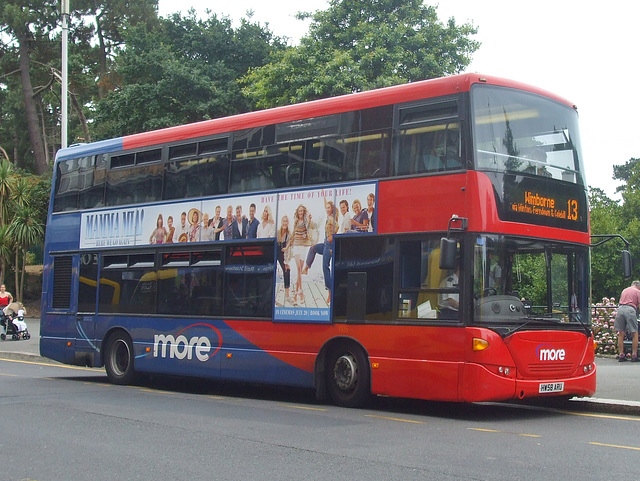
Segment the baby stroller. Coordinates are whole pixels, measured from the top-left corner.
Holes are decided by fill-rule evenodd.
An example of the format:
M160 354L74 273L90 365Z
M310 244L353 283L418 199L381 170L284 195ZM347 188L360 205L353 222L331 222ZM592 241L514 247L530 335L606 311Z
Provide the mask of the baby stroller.
M24 319L25 310L21 303L13 302L0 311L0 324L2 328L2 332L0 335L0 340L5 340L10 334L13 340L25 339L26 340L30 338L30 335ZM18 325L14 324L14 319L18 320Z

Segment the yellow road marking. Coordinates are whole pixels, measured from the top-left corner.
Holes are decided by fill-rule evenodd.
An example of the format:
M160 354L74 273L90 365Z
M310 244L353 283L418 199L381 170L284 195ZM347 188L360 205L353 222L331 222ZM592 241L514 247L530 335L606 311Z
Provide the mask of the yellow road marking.
M509 434L526 437L540 438L541 436L539 435L523 433L509 432L502 431L490 429L476 428L467 428L467 429L476 431L485 432L504 434Z
M44 362L39 362L19 360L12 359L0 358L0 361L4 361L9 362L36 365L62 368L76 370L83 370L87 371L96 372L103 371L99 368L91 368L79 366L74 366L61 364L57 364Z
M166 390L150 388L135 386L125 386L127 387L135 389L140 391L147 392L155 393L168 394L170 395L183 394L179 392L166 391Z
M315 411L320 411L325 412L328 410L325 408L320 408L304 406L295 405L283 404L279 404L279 406L286 407L294 409L308 410Z
M620 420L633 421L640 422L640 417L634 417L615 415L600 414L590 413L584 413L567 411L559 410L555 410L560 413L578 416L593 417L597 418L612 419Z
M19 376L14 374L0 373L0 375L10 377L17 377Z
M594 445L606 447L610 447L624 449L640 451L640 447L625 446L621 445L616 445L603 443L593 442L589 442L589 444Z
M408 423L423 424L425 423L423 421L419 421L406 419L390 417L374 415L365 415L365 417L368 417L380 419L395 421Z
M99 373L104 373L103 368L93 368L46 362L40 362L1 358L0 361L52 367L75 370L85 371ZM555 409L550 410L569 415L590 417L608 419L624 420L640 422L640 417L635 417L601 414L577 412ZM366 415L370 417L396 421L412 423L422 423L424 422L382 416ZM12 374L0 373L0 375L9 376L17 376ZM300 407L300 409L314 409L321 410L321 408L306 408ZM105 386L114 386L110 384L97 384ZM534 435L518 434L524 436L536 436ZM54 380L56 378L43 378ZM485 430L488 432L495 432L490 430ZM476 430L482 431L481 428Z

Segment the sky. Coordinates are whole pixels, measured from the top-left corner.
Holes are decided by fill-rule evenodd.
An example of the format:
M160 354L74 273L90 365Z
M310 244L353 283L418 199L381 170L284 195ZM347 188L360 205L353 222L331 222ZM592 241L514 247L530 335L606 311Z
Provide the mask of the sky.
M504 77L531 84L555 93L569 100L578 107L587 182L590 186L600 188L611 198L619 199L614 190L622 183L613 180L613 165L620 165L632 158L640 158L640 132L637 127L640 110L640 95L636 85L640 80L640 61L638 57L640 38L637 34L637 14L640 9L628 0L609 0L605 2L586 2L582 0L538 0L534 2L520 2L516 0L442 0L438 2L426 0L426 4L437 6L438 17L444 23L452 16L458 24L471 23L478 28L478 34L471 37L481 43L466 71ZM295 13L302 10L311 12L328 8L327 0L270 0L236 0L228 4L206 0L184 0L181 7L171 0L159 0L159 12L163 17L180 10L184 13L192 6L198 14L204 15L207 8L220 16L224 15L236 21L253 11L253 20L267 25L275 35L289 37L293 45L308 31L309 23L295 19Z

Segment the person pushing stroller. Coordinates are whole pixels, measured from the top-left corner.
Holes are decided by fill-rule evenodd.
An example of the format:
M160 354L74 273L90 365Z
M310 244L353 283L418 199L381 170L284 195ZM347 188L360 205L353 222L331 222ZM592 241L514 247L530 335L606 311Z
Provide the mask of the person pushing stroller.
M20 302L13 302L2 309L5 321L3 324L3 328L7 331L3 333L3 340L6 334L12 334L14 340L22 338L23 339L29 339L30 335L28 331L27 325L24 319L26 312L24 305Z

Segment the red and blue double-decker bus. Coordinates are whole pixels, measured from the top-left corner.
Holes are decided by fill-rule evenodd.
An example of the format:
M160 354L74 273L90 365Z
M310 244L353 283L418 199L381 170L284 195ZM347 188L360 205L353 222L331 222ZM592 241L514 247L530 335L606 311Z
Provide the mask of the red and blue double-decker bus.
M46 235L40 349L43 356L68 364L104 366L111 383L132 383L138 375L151 373L307 387L343 406L359 406L370 394L422 399L467 402L551 396L590 396L595 390L594 340L590 327L590 268L588 207L576 108L564 99L540 89L504 79L464 74L190 124L63 149L57 154Z

